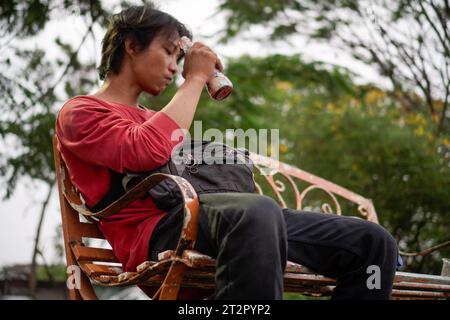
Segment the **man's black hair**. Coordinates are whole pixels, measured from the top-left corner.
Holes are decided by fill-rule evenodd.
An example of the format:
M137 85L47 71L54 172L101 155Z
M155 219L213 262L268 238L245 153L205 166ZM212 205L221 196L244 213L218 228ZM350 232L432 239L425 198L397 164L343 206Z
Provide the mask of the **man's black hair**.
M112 16L106 33L102 41L102 54L100 66L98 67L100 80L104 80L109 73L117 74L120 70L124 54L124 43L126 38L130 38L136 43L138 50L142 50L149 46L152 41L157 35L162 34L170 36L177 32L180 37L186 36L192 39L192 35L186 26L170 15L155 8L153 4L148 3L141 6L131 6L117 14Z

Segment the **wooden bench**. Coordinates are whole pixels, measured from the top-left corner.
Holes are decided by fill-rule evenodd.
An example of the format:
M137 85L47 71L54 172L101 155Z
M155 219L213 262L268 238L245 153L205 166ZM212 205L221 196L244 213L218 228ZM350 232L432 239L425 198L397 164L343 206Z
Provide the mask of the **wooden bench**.
M154 299L177 299L180 288L200 288L213 291L215 286L214 282L215 262L212 258L192 250L196 238L199 207L197 195L188 182L180 177L158 174L148 177L111 205L100 212L92 213L84 205L83 200L78 191L72 184L65 164L57 148L57 136L53 140L55 163L60 201L63 233L68 271L80 270L79 286L70 286L70 299L98 299L92 284L103 286L114 287L137 285L148 286L155 289ZM122 272L121 265L111 249L92 247L90 239L104 239L103 235L97 227L96 222L100 218L105 217L119 211L133 201L146 193L147 190L164 179L172 179L179 185L184 197L185 224L176 250L164 252L158 257L159 261L147 261L138 266L134 272ZM250 154L255 164L255 175L259 193L273 196L282 207L293 207L300 209L319 210L323 212L341 214L342 210L338 197L354 206L360 217L378 223L377 215L372 201L324 179L294 167L260 155ZM450 299L450 277L402 272L396 272L393 294L393 299ZM284 276L285 292L295 292L312 296L327 296L331 294L336 281L316 273L301 265L288 261ZM305 207L306 198L313 190L321 192L332 200L334 207L327 203L310 207ZM269 170L276 170L276 175L267 174Z

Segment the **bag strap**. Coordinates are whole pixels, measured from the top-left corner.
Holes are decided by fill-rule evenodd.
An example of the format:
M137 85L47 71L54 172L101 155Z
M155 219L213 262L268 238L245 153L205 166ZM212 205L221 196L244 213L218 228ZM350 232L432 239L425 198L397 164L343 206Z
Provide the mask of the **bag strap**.
M108 191L96 205L92 207L87 207L93 212L97 212L102 210L118 199L140 182L153 173L160 171L153 172L131 173L126 172L124 173L120 173L109 169L110 175L110 185Z

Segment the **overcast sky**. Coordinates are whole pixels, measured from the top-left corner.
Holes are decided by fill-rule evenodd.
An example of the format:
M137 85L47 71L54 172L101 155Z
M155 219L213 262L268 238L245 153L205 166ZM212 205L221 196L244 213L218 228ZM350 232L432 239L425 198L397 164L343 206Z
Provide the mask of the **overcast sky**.
M20 181L14 196L10 200L1 202L0 207L1 218L0 223L0 266L18 263L30 263L32 254L33 239L40 212L40 206L47 193L44 185L27 181ZM213 47L222 58L234 57L244 54L263 56L274 52L286 54L302 53L307 60L319 60L344 66L361 75L360 81L367 81L380 82L379 76L373 70L354 60L347 55L340 53L325 45L306 45L306 41L299 36L295 38L295 49L286 45L272 46L262 46L257 43L240 40L225 45ZM168 0L166 1L159 1L161 10L168 12L190 27L194 34L195 39L211 45L204 36L212 34L224 27L224 16L212 16L217 6L217 0ZM57 34L65 40L71 39L76 47L86 27L77 17L61 17L57 20L48 25L38 40L41 46L55 46L47 39L53 39ZM54 262L56 256L53 246L53 238L57 227L60 221L59 205L56 188L52 196L42 229L41 246L47 262ZM95 30L97 37L97 44L90 40L79 55L86 59L96 59L97 64L100 58L100 42L102 35L102 30ZM59 55L56 47L50 51L50 55ZM253 31L260 34L265 31L257 28ZM239 86L238 82L235 86Z

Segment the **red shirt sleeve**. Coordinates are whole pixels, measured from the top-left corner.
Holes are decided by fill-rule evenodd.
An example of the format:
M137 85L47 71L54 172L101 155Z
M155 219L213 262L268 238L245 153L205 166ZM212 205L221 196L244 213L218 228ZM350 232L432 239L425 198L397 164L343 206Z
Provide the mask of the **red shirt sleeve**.
M137 172L151 170L163 165L169 160L172 150L182 139L179 135L175 135L177 139L172 139L172 134L180 128L176 122L163 112L156 112L148 119L140 123L130 118L125 117L112 109L98 103L83 100L75 102L70 102L63 107L59 113L56 128L58 137L65 148L84 161L95 165L107 167L115 171L122 173L126 171Z

